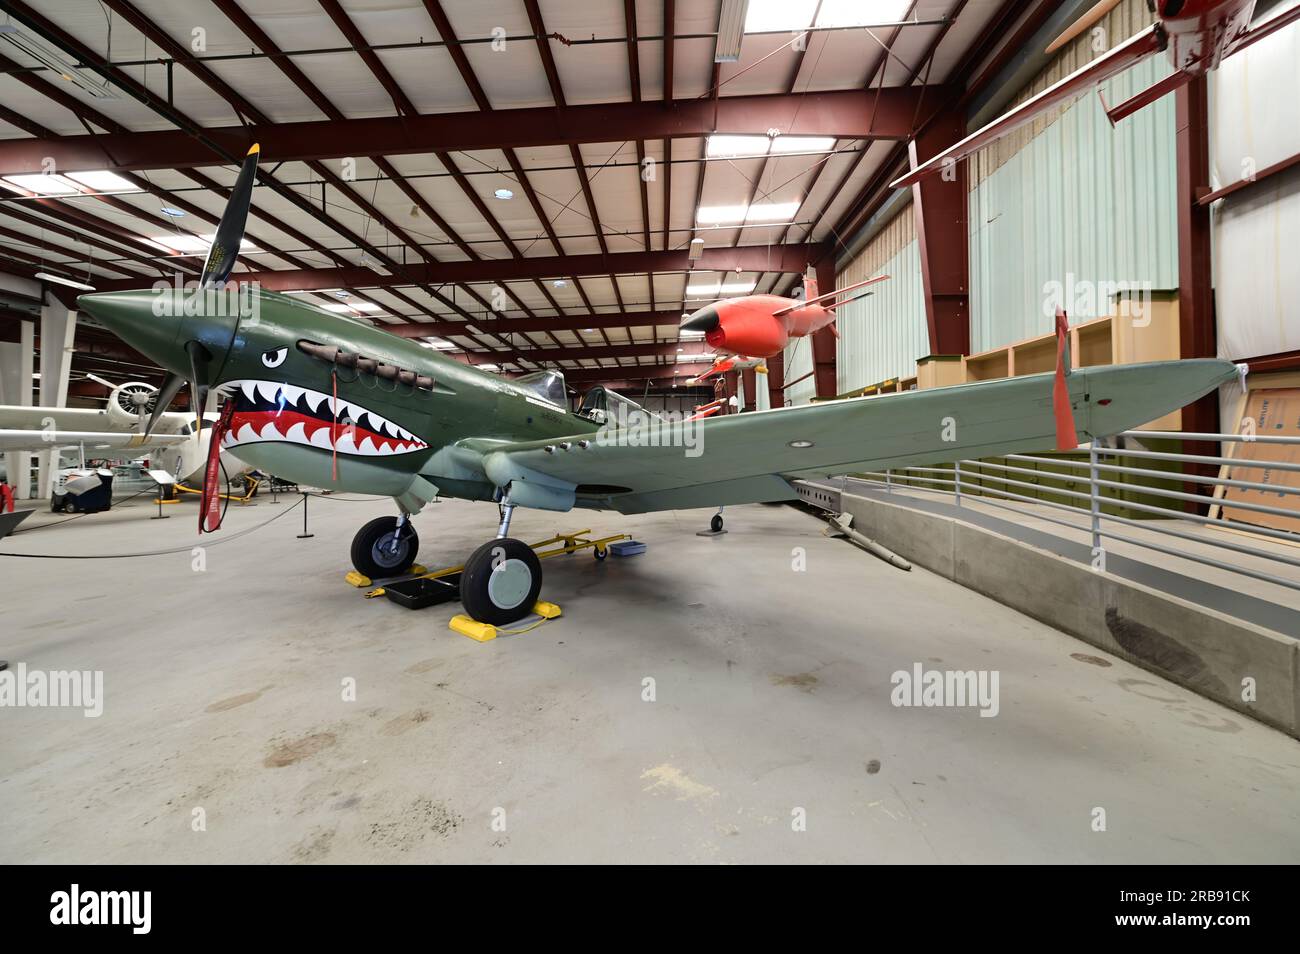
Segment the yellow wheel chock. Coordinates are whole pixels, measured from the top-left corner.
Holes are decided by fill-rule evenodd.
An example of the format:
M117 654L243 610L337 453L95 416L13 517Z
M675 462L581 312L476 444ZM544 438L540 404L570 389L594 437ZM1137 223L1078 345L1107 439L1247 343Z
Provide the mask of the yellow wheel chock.
M485 642L495 639L499 635L521 635L536 628L548 620L560 617L563 613L559 605L539 600L532 608L532 614L538 618L524 626L514 629L506 629L477 621L466 614L456 614L448 623L450 629L478 642Z

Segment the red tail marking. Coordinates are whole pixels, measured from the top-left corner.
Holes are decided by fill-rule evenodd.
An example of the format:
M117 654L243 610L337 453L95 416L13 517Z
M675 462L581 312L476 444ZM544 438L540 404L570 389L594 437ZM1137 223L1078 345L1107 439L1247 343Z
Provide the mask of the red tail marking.
M1057 450L1071 450L1079 446L1066 376L1068 368L1068 323L1066 313L1058 308L1056 314L1057 360L1055 379L1053 389L1053 407L1055 419Z

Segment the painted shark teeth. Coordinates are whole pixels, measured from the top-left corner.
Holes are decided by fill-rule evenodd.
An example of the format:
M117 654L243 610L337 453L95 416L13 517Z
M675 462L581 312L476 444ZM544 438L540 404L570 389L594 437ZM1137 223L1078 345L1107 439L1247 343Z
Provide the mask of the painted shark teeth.
M264 380L249 379L224 382L217 389L235 400L236 408L230 429L223 439L223 446L270 442L291 443L356 456L393 456L427 449L428 444L409 431L369 409L350 401L297 385Z

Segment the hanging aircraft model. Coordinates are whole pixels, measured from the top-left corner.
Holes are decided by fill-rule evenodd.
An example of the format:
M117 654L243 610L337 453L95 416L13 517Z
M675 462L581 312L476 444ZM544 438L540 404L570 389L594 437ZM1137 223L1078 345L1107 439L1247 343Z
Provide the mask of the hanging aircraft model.
M355 568L371 578L398 575L414 563L420 541L410 518L438 495L499 503L498 534L467 557L459 593L467 613L484 623L509 623L529 613L542 583L535 551L508 534L516 506L563 512L579 507L632 513L797 499L790 479L1043 449L1067 441L1120 432L1184 406L1238 375L1232 362L1209 359L1088 368L828 403L672 423L639 415L640 424L624 426L614 404L635 404L599 386L590 390L575 413L567 405L562 374L550 370L507 380L295 298L249 289L250 311L208 307L181 288L84 294L77 303L138 350L200 390L211 385L227 395L214 438L259 468L305 485L394 497L399 514L370 521L354 536L351 554ZM223 286L234 265L253 188L256 146L243 163L202 274L203 287ZM220 519L205 511L202 527L212 530Z
M835 308L863 295L843 301L833 300L848 293L888 279L889 276L878 276L819 296L816 278L805 276L801 296L790 298L767 294L752 295L715 301L685 317L680 326L680 332L704 333L706 342L717 351L724 352L707 371L688 382L694 384L731 371L753 369L766 374L762 360L782 353L791 339L805 337L829 326L834 334Z
M911 185L992 143L1040 115L1159 52L1166 51L1174 68L1171 74L1117 106L1103 108L1113 124L1216 67L1222 61L1300 19L1300 7L1293 7L1251 28L1255 0L1147 0L1157 18L1155 23L1031 98L948 149L922 163L890 184L893 189ZM1120 0L1101 0L1046 48L1051 53L1091 28L1116 6Z

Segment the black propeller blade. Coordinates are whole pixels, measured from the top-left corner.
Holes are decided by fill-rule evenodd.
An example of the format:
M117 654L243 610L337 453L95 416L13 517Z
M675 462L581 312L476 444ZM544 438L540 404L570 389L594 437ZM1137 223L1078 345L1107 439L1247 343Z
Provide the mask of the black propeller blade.
M258 144L254 144L247 153L216 232L200 277L200 287L205 288L222 284L227 280L236 263L244 232L253 189L260 148Z
M191 401L195 416L195 433L201 430L202 415L208 391L208 366L211 356L207 349L198 341L190 340L185 347L190 359L191 372L189 382Z
M157 394L154 406L145 429L145 437L149 436L164 412L171 403L185 382L183 377L172 372L168 372Z

